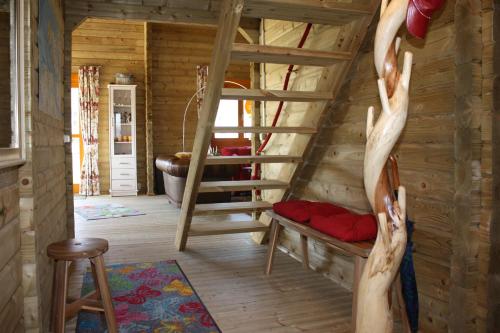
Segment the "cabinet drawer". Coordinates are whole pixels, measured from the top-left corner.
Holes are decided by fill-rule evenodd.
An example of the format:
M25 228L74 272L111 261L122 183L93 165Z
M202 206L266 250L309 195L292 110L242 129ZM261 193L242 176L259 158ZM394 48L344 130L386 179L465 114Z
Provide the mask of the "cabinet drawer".
M136 190L137 185L135 180L112 180L112 191L127 191Z
M135 173L135 169L128 169L116 168L112 170L112 179L115 180L135 180L136 176Z
M115 158L112 162L112 168L115 169L134 169L135 167L135 159L119 159L115 160Z

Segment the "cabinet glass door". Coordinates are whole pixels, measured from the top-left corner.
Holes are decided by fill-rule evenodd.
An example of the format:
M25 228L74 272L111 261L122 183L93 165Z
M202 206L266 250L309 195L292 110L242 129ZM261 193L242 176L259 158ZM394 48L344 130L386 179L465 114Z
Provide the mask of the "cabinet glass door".
M125 90L115 89L113 92L113 124L114 131L113 135L114 139L114 155L133 155L133 140L136 140L133 136L134 131L133 130L132 107L131 90Z

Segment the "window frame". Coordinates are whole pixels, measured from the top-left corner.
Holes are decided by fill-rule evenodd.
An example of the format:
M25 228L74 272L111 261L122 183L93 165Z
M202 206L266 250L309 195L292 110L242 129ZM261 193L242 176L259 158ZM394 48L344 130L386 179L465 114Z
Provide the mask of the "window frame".
M14 82L11 81L11 86L13 89L14 99L12 105L14 108L13 118L16 122L15 131L15 139L16 137L15 147L9 148L0 148L0 168L23 164L25 160L25 135L24 131L25 127L24 98L24 46L24 1L10 0L10 10L14 12L14 25L15 31L11 33L11 38L14 37L15 42L15 46L11 53L15 62L14 65Z
M251 146L251 139L245 138L243 133L239 132L237 138L216 138L214 134L216 133L212 134L211 145L220 149L224 147L234 147ZM244 100L238 100L238 127L244 127ZM224 85L225 88L242 88L229 82L235 82L243 85L248 88L250 83L248 80L234 79L229 79Z

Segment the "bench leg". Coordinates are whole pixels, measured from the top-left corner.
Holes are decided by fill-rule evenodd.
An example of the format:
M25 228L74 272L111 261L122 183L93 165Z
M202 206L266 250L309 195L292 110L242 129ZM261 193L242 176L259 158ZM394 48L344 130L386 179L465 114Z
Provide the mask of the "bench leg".
M309 269L309 265L308 246L308 240L307 236L301 234L300 236L302 253L302 261L303 265L306 270Z
M276 248L278 244L279 235L281 231L282 227L279 223L279 222L273 219L272 221L270 237L269 246L267 255L266 266L265 275L270 275L271 274L274 257L274 253Z
M363 270L367 260L366 258L355 256L354 259L354 266L353 287L352 310L352 318L351 322L352 332L356 332L357 305L357 300L358 296L359 284Z

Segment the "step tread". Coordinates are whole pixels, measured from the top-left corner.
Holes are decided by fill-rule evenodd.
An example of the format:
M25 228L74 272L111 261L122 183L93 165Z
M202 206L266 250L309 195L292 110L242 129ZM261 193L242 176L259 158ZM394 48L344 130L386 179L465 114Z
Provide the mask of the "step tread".
M232 100L247 100L270 101L313 102L311 101L325 101L333 99L333 94L330 92L304 91L276 90L252 89L226 88L222 89L221 99Z
M313 134L318 133L316 129L312 127L283 127L277 126L275 127L214 127L213 132L216 133L290 133L309 134Z
M193 215L213 215L235 213L242 213L247 212L262 211L270 209L274 206L270 203L265 201L249 201L247 202L233 202L221 203L199 204L196 205L193 212Z
M248 156L208 156L204 165L234 164L239 164L262 163L298 163L302 162L302 156L276 155L252 155Z
M216 192L242 191L262 189L285 189L289 187L289 184L286 182L275 180L241 180L239 181L221 181L201 182L199 190L199 193Z
M296 65L315 66L330 66L338 62L350 60L352 56L350 52L344 52L340 51L334 52L313 50L305 49L282 47L254 44L234 43L232 51L232 59L260 63L292 64Z
M189 236L201 236L214 235L233 234L237 233L258 232L266 231L270 228L259 221L219 221L217 222L198 224L193 223L190 227Z

